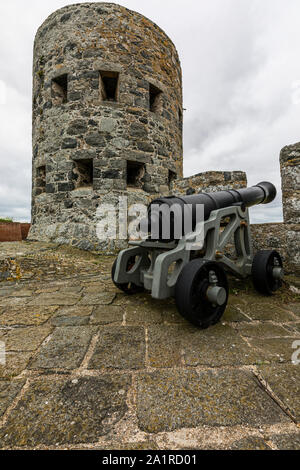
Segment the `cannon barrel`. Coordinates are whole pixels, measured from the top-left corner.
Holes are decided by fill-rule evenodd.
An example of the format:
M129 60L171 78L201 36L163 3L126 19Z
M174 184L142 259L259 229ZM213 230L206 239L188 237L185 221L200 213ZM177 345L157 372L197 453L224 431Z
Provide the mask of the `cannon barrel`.
M239 205L245 208L260 204L267 204L273 201L276 196L276 188L272 183L266 182L262 182L249 188L235 189L221 191L210 193L202 193L185 196L174 196L158 198L151 202L148 208L148 216L142 223L143 230L148 227L148 233L159 233L159 237L152 237L152 240L158 240L169 241L174 239L174 226L177 214L171 211L169 236L166 238L162 236L163 218L163 212L157 209L158 207L165 206L180 208L182 215L182 221L184 220L184 206L189 205L191 211L192 221L192 230L194 230L197 222L197 214L196 209L197 205L203 205L204 209L204 220L208 220L212 211L232 206ZM182 222L182 232L185 236L184 229L184 222ZM153 227L157 229L153 231Z

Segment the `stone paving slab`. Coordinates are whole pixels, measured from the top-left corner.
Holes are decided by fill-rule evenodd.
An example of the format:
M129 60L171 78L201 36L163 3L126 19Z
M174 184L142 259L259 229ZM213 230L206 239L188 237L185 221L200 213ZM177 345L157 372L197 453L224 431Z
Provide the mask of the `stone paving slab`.
M80 303L80 305L110 305L113 301L116 295L115 293L101 292L100 293L94 294L88 294L84 295Z
M39 305L48 306L74 305L78 302L81 297L81 295L77 293L71 293L61 292L55 293L43 293L36 296L30 303L31 306Z
M102 325L114 323L122 323L123 319L124 312L122 307L113 305L104 306L100 305L95 307L94 308L90 318L90 324L97 324Z
M248 437L250 438L245 438L235 442L233 444L230 448L232 450L256 450L254 451L260 450L264 450L262 451L268 450L272 450L272 449L262 438L256 437Z
M145 440L147 441L135 442L122 442L124 443L118 442L112 443L109 445L99 447L95 447L95 450L136 450L140 451L147 450L159 450L159 447L154 440Z
M0 243L0 251L14 257L18 252L17 262L20 267L20 279L16 282L0 282L0 341L4 341L6 350L6 365L0 365L0 448L35 448L152 449L272 449L297 447L300 434L299 421L299 366L291 364L294 341L300 340L300 297L285 284L282 290L270 298L262 297L255 292L250 282L238 281L230 277L230 298L226 312L219 324L204 331L198 330L179 315L173 298L156 302L147 292L128 297L116 289L109 276L114 257L95 255L72 248L39 243Z
M300 450L300 433L298 434L285 434L272 436L271 440L276 446L278 450Z
M143 327L117 327L117 326L112 329L108 327L101 327L99 331L99 338L93 355L90 361L89 366L90 369L100 369L104 368L109 369L129 369L133 370L140 369L145 367L145 354L146 350L145 341L145 332Z
M25 381L23 380L19 380L17 381L0 381L0 417L4 414L6 410L12 403L14 399L20 391L25 383Z
M77 306L60 307L52 318L50 323L54 326L74 326L87 325L89 322L91 314L94 308L90 306L81 306L75 305Z
M130 324L142 324L146 325L167 323L168 324L187 324L186 320L182 317L179 314L175 304L174 299L168 299L168 301L161 301L154 299L152 299L150 294L146 293L147 294L140 294L129 299L127 297L119 299L117 298L116 302L125 307L126 317L126 321Z
M175 430L182 427L190 428L203 425L210 426L233 426L245 424L255 427L259 427L265 424L288 422L288 418L283 412L273 401L256 383L251 375L243 371L231 370L205 371L200 372L171 370L140 374L137 380L137 412L140 429L152 433Z
M19 326L40 325L46 322L54 313L57 309L57 307L23 307L22 309L18 308L9 308L5 307L0 314L0 326Z
M23 288L21 287L17 288L13 288L13 286L2 289L0 287L0 297L6 297L4 298L15 297L31 297L33 293L33 291L27 288Z
M300 366L289 364L274 365L260 367L259 370L261 374L267 382L273 391L291 412L297 421L298 425L300 422Z
M30 360L33 356L33 352L6 352L6 364L4 365L0 364L0 379L5 378L9 378L17 376L25 370L28 365Z
M232 305L229 299L229 304L222 318L222 321L229 322L249 322L251 321L249 317L248 317L241 311L242 305Z
M48 445L80 443L97 441L99 437L109 433L124 416L127 410L126 398L131 381L127 376L105 376L99 377L81 377L77 379L51 378L40 379L32 383L30 388L11 413L5 427L0 430L0 446L15 446L20 447L25 446Z
M247 324L243 323L243 324L236 326L237 330L241 335L246 337L263 338L278 338L282 337L293 336L293 334L288 328L284 328L278 324L266 323L255 324L257 323Z
M260 302L253 302L253 297L245 296L244 300L245 304L243 307L243 312L253 320L266 321L282 322L295 321L296 317L291 308L283 308L277 304L271 301L272 300L267 301L264 297L260 296Z
M56 328L51 336L50 340L44 345L36 359L31 363L30 368L33 369L75 369L80 365L86 353L93 334L95 334L96 330L95 328L87 326L80 327L66 327Z
M28 304L30 299L29 297L1 297L0 300L0 307L11 307L16 308L20 307L21 308Z
M186 366L196 366L205 365L210 367L226 365L231 365L254 364L261 359L261 354L254 349L251 349L248 345L236 332L232 327L219 324L207 330L198 330L191 326L164 326L150 327L148 332L149 344L149 363L151 367L168 367L179 366L183 361Z
M105 288L105 284L103 282L97 281L93 281L95 282L91 282L85 287L84 288L84 293L85 295L90 293L95 294L97 294L102 293Z
M300 324L290 324L289 326L292 332L297 335L298 339L299 338L300 328Z
M292 348L293 342L293 338L249 338L249 344L261 352L259 354L261 362L277 362L281 363L286 362L291 362L291 357L294 351Z
M296 303L290 304L287 304L286 308L292 312L292 313L298 317L300 317L300 302Z
M5 342L6 351L35 351L49 334L51 333L52 329L50 325L45 325L43 326L29 327L0 330L0 341Z
M74 326L81 326L88 325L89 323L89 317L83 316L79 316L71 317L65 316L67 317L57 317L53 318L51 322L53 326L59 327Z

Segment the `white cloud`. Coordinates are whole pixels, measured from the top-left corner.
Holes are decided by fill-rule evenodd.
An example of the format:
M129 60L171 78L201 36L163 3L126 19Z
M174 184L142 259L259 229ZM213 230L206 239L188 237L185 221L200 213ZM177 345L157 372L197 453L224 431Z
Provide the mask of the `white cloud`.
M299 141L300 106L294 98L293 84L300 79L299 47L300 41L299 17L300 5L299 0L253 0L246 2L238 0L187 0L183 3L178 0L119 0L120 4L144 14L164 29L177 46L182 61L184 84L185 128L184 137L184 167L186 176L208 170L243 170L247 172L249 184L254 184L262 180L269 180L275 183L280 193L273 205L252 209L253 221L272 221L281 220L279 157L280 149L285 145ZM0 80L7 86L7 102L0 106L0 215L10 215L23 220L30 218L31 158L31 78L33 41L36 30L48 15L60 7L77 2L64 0L27 0L13 0L0 3L1 33L0 56Z

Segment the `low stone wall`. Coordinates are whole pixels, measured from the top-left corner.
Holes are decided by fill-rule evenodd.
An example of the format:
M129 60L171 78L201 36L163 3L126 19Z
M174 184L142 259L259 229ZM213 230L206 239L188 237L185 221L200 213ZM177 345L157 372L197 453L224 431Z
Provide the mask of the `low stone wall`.
M245 187L247 183L245 172L206 172L187 178L175 180L171 186L170 191L160 194L149 194L142 190L129 188L125 191L113 190L105 194L89 189L80 189L69 192L68 197L62 198L59 204L59 210L53 212L53 208L50 203L46 204L47 210L43 215L43 223L32 225L28 239L70 245L86 250L100 252L113 253L127 247L127 240L120 239L104 241L98 239L96 231L98 222L97 209L102 204L113 204L118 214L119 197L128 197L128 206L135 204L142 204L147 206L155 197L185 194L189 191L194 192L204 191L208 192L233 188ZM47 200L49 194L40 195ZM119 226L116 231L119 232Z
M59 211L52 213L49 205L49 211L44 213L43 223L36 224L32 225L29 233L28 240L35 241L51 242L63 245L71 245L80 249L97 252L114 253L127 247L127 240L123 240L118 238L119 228L119 204L120 198L127 197L128 202L128 206L135 204L143 204L147 206L156 195L149 196L145 191L131 188L126 191L110 191L105 194L88 189L81 189L70 192L69 197L61 200L59 207ZM116 212L117 220L117 238L110 240L99 240L97 233L97 225L101 218L97 214L98 207L111 204ZM49 195L44 194L45 198Z
M300 141L298 143L284 147L281 151L280 156L280 161L282 185L283 208L285 232L286 254L287 264L293 273L300 274Z
M286 146L281 150L280 159L282 186L283 208L284 220L285 224L300 224L300 143L295 143L297 144Z
M251 225L251 231L254 249L255 251L267 249L269 250L273 249L279 252L283 259L284 263L285 273L300 274L300 254L299 250L300 242L300 224L271 223L269 224L255 224Z
M210 171L197 174L190 177L175 180L172 185L172 192L178 194L190 194L202 192L213 192L222 190L244 188L242 187L247 187L247 180L246 173L241 171L228 172L216 171Z

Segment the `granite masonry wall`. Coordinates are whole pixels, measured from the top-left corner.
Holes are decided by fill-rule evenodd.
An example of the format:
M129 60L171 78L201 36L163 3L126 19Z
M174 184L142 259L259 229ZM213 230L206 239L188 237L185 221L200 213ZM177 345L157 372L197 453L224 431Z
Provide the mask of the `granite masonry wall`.
M281 177L282 187L283 207L284 223L272 224L260 224L252 226L252 235L255 249L276 249L282 254L286 272L300 274L300 143L295 144L287 146L282 149L280 155Z
M182 176L182 79L180 62L175 46L161 29L143 16L118 5L107 3L89 3L68 6L52 14L37 31L34 47L33 82L33 165L32 218L31 239L56 239L81 244L83 239L92 240L92 248L97 248L94 219L97 206L115 197L110 191L127 194L131 200L147 201L150 194L166 193L174 179Z
M176 179L172 184L171 193L176 195L191 194L202 192L212 192L230 189L237 189L247 187L247 180L246 173L241 171L228 172L216 171L211 171L207 172L203 172L186 178Z

